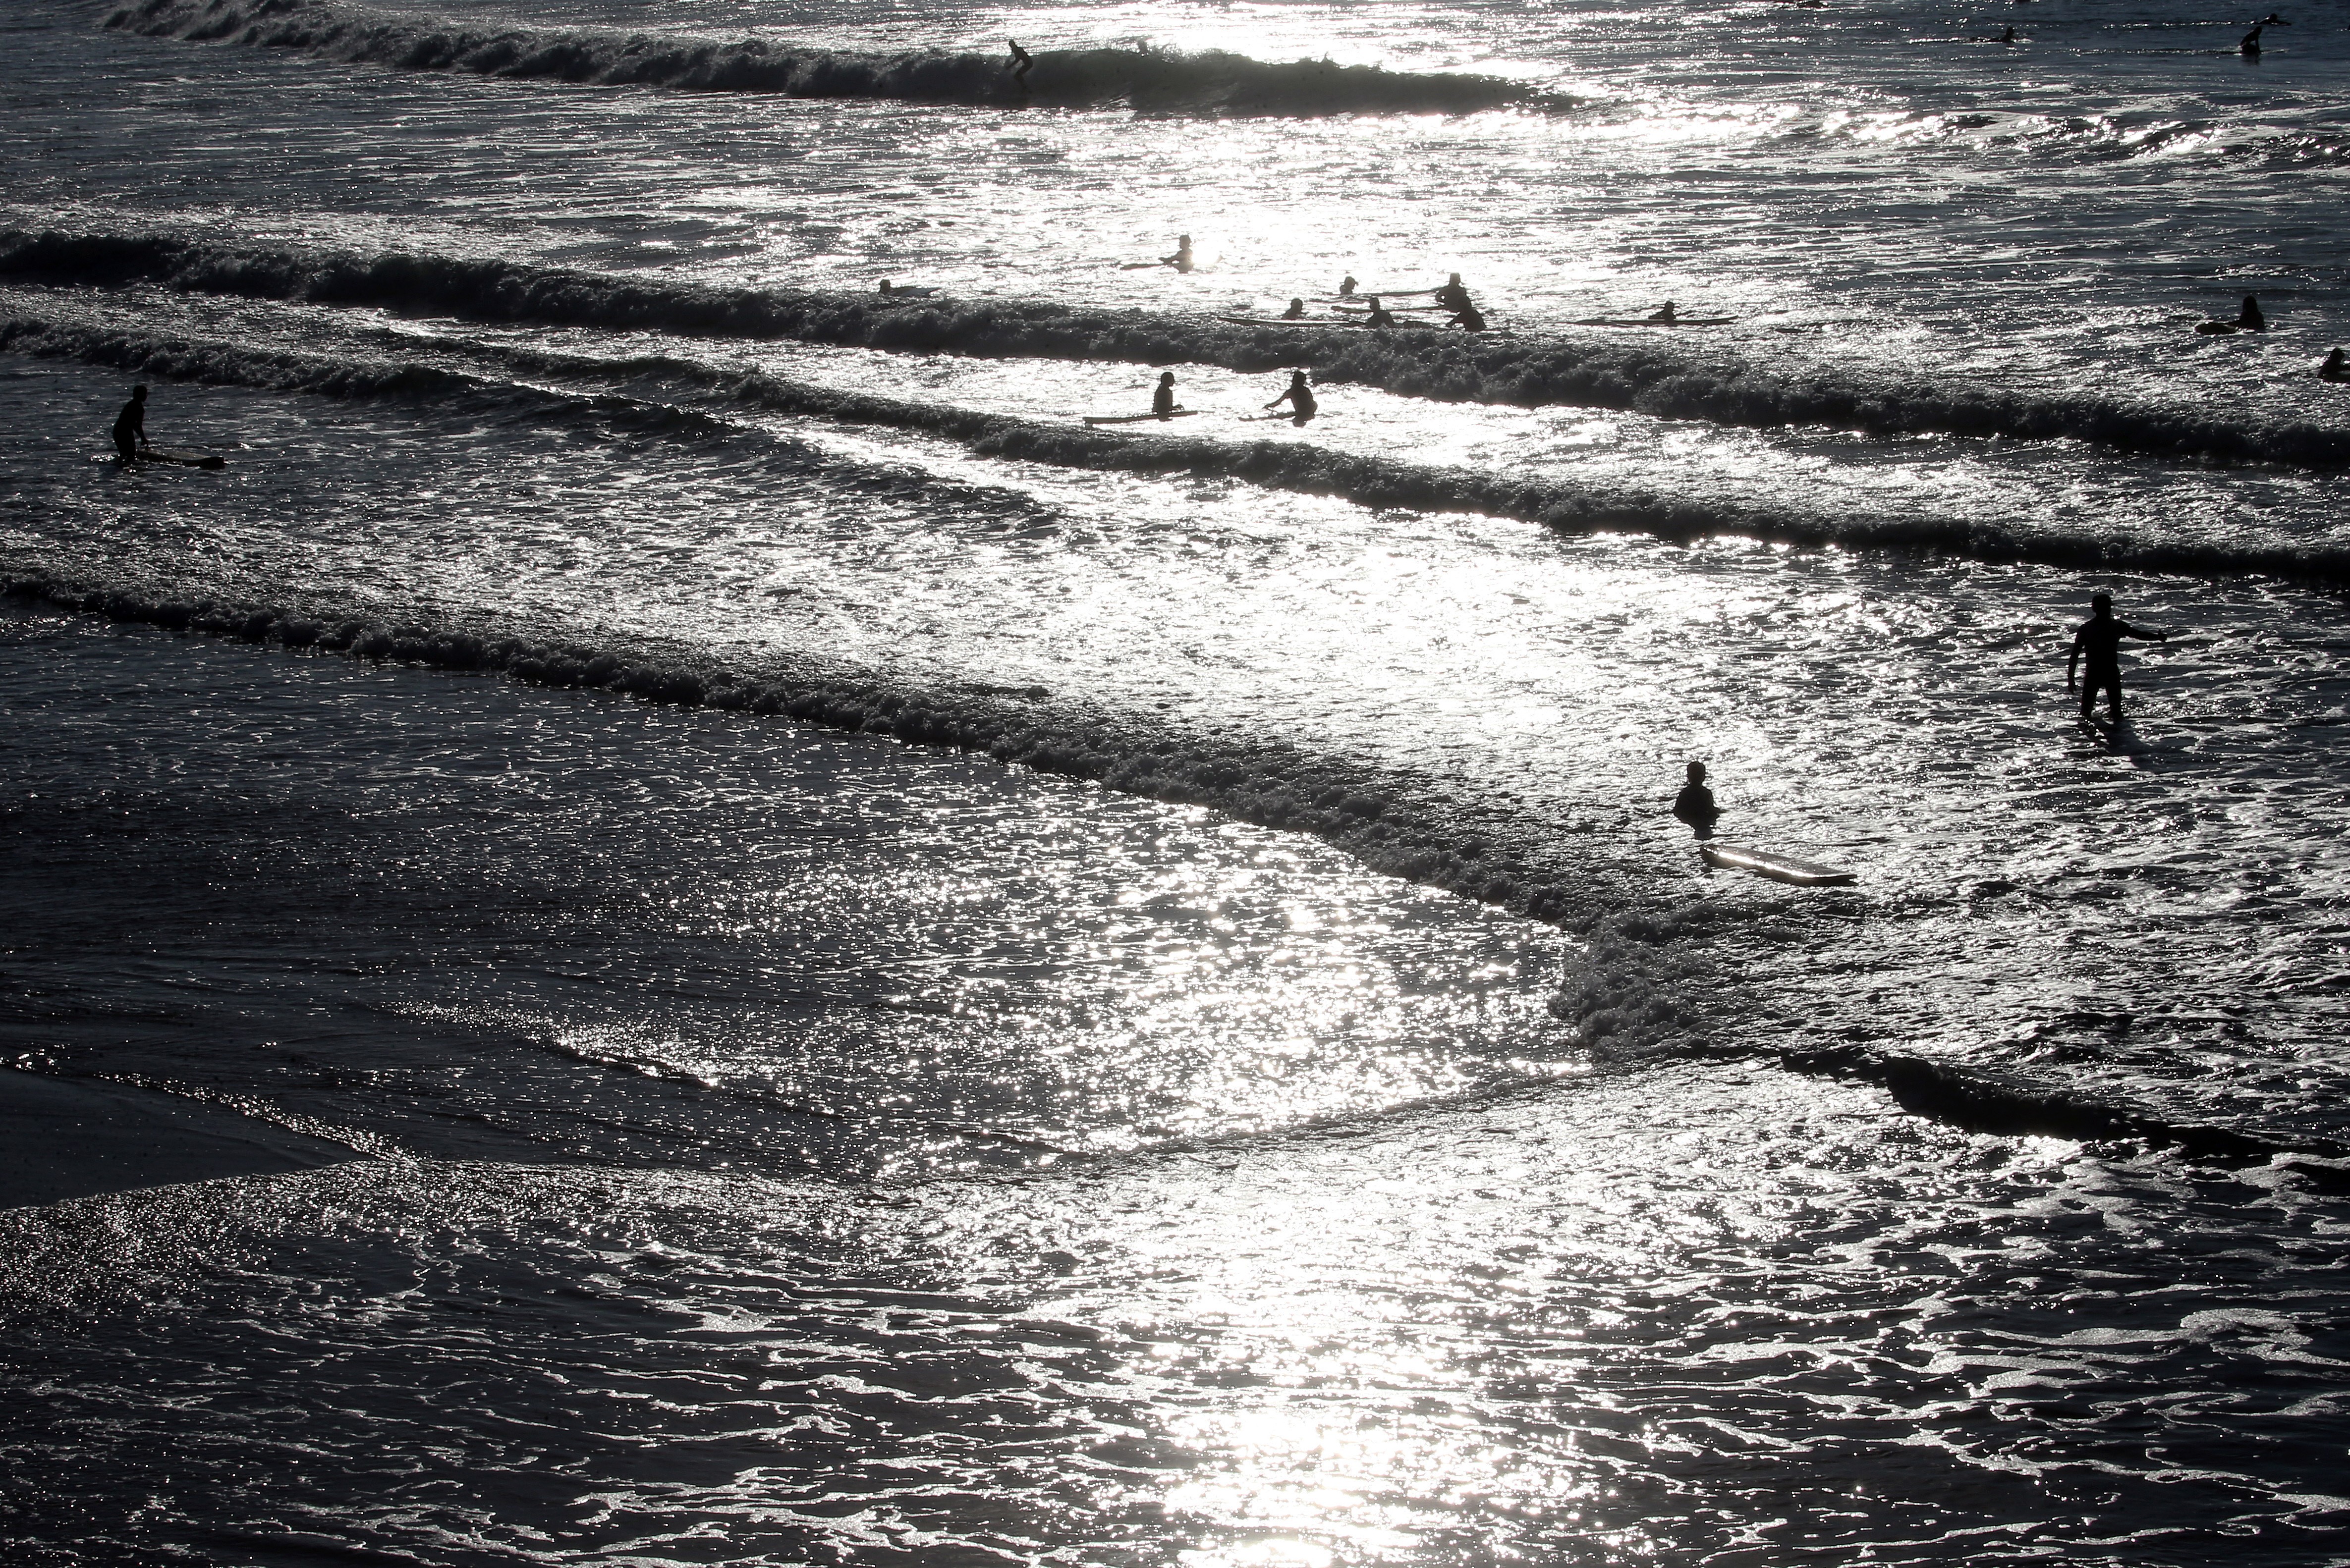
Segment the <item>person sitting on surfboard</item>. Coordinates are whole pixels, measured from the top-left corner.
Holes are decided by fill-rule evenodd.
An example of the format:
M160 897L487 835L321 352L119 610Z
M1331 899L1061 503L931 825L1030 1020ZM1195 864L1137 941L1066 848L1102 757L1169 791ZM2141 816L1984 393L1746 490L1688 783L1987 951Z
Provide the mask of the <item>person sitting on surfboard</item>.
M1178 410L1176 397L1174 374L1171 370L1163 372L1153 396L1152 413L1160 420L1170 420Z
M1378 296L1368 296L1367 300L1368 308L1361 325L1378 328L1389 328L1397 325L1395 317L1385 308Z
M2137 628L2113 617L2111 595L2101 591L2092 595L2093 618L2077 628L2067 664L2067 690L2076 688L2076 671L2085 652L2087 659L2087 683L2081 695L2081 717L2090 718L2097 691L2104 689L2109 695L2111 719L2118 724L2122 716L2121 691L2118 674L2118 645L2125 639L2167 642L2167 632Z
M144 424L144 415L149 389L142 384L135 386L112 427L112 437L121 463L129 463L134 460L139 451L150 445Z
M1285 401L1292 404L1294 410L1294 423L1301 427L1315 418L1318 406L1308 383L1307 372L1302 369L1293 372L1291 383L1285 391L1264 406L1267 410L1276 409Z
M1179 237L1179 245L1176 254L1161 259L1160 264L1172 266L1180 273L1187 274L1194 268L1193 244L1190 235L1181 234Z
M2350 380L2350 354L2345 354L2345 348L2337 346L2334 348L2316 372L2320 379L2332 381Z
M2196 330L2204 335L2227 335L2241 331L2265 332L2266 327L2265 318L2254 295L2247 294L2242 300L2238 317L2231 321L2216 319L2208 320L2199 325Z
M1674 324L1677 320L1676 304L1669 299L1657 310L1645 318L1648 322L1666 324Z
M1016 85L1024 90L1027 84L1026 79L1034 63L1033 58L1015 40L1007 38L1010 53L1009 65Z
M1462 282L1461 275L1457 272L1450 275L1446 284L1432 291L1432 296L1436 304L1456 313L1471 307L1471 297Z
M1701 762L1692 761L1687 764L1687 781L1677 795L1671 814L1700 831L1700 836L1709 831L1721 814L1711 792L1705 783L1706 768Z
M1350 274L1344 277L1337 290L1337 296L1343 298L1353 298L1358 281Z
M1465 332L1481 333L1486 329L1485 319L1473 305L1465 303L1458 307L1447 326L1451 327L1458 327Z
M1281 318L1284 320L1303 319L1306 315L1305 306L1302 297L1293 297Z

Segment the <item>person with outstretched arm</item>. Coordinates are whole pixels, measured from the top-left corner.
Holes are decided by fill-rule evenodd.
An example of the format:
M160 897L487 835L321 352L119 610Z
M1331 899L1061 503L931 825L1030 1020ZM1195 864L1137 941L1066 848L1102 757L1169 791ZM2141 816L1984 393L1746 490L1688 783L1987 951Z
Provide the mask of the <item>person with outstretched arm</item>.
M1277 409L1284 402L1292 404L1294 423L1301 427L1315 417L1317 403L1308 383L1307 372L1302 369L1293 372L1291 384L1280 396L1264 405L1267 410Z
M112 427L112 434L120 462L127 464L134 461L140 451L151 445L143 424L149 389L142 384L135 386Z
M2089 719L2099 690L2108 692L2112 720L2118 724L2123 713L2118 669L2118 646L2124 639L2167 642L2167 632L2137 628L2113 617L2111 595L2101 591L2092 595L2092 618L2077 628L2067 662L2067 691L2080 688L2082 718ZM2087 661L2087 683L2082 687L2075 677L2085 654Z
M1192 238L1187 234L1179 235L1179 244L1176 253L1169 257L1161 258L1160 265L1173 266L1179 273L1189 274L1195 266Z
M1164 371L1153 394L1152 413L1160 420L1170 420L1179 410L1176 397L1174 372Z

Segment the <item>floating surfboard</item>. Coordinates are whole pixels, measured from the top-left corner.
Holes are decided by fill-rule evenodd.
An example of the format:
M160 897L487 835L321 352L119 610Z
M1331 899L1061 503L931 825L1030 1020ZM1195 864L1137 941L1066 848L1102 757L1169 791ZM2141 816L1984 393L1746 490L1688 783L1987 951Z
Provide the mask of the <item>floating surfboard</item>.
M1581 318L1572 324L1578 326L1617 327L1666 327L1720 325L1734 321L1735 317L1680 317L1671 320L1653 320L1643 318Z
M1291 327L1305 327L1343 326L1351 324L1325 319L1317 321L1312 318L1258 318L1232 316L1222 316L1217 318L1227 323L1254 326Z
M1700 846L1700 856L1708 865L1721 869L1742 870L1770 879L1797 886L1818 887L1848 885L1856 880L1856 874L1773 852L1751 849L1724 844L1707 843Z
M153 461L202 469L215 470L224 467L225 458L216 453L181 450L151 450L140 454L140 461Z
M1118 425L1148 422L1167 419L1187 417L1205 411L1184 409L1179 409L1165 416L1150 413L1123 416L1085 416L1084 422L1089 425Z

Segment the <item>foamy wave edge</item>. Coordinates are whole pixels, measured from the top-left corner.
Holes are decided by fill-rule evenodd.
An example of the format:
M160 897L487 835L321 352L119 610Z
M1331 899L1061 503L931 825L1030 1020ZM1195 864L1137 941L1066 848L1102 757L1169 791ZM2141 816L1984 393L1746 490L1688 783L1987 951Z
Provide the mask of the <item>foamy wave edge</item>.
M1206 318L1014 299L910 300L869 294L716 286L395 252L369 255L215 245L170 235L0 230L0 276L72 286L144 284L240 297L362 306L499 323L661 331L686 337L785 339L903 352L1151 364L1197 363L1253 374L1306 365L1323 381L1367 385L1400 396L1518 407L1594 407L1742 427L1817 426L1881 437L1935 435L2041 441L2068 438L2147 455L2199 461L2262 462L2319 469L2350 466L2350 428L2302 423L2259 425L2090 397L2033 397L1917 383L1865 386L1824 374L1799 379L1756 370L1726 355L1701 360L1667 344L1347 327L1308 331L1231 325Z
M1466 74L1396 72L1307 59L1282 65L1221 51L1189 53L1144 48L1037 49L1024 83L1012 77L1005 56L936 51L888 54L836 49L756 37L731 41L674 35L534 28L324 4L319 0L145 0L112 12L105 26L142 36L275 48L344 62L411 70L463 72L500 78L833 99L856 99L1008 109L1130 107L1139 111L1254 117L1472 112L1513 106L1562 109L1567 102L1498 78Z
M83 582L40 567L0 565L0 597L189 634L513 680L555 689L598 690L660 703L789 718L819 727L972 753L1171 804L1200 805L1266 828L1314 835L1377 873L1447 890L1570 930L1587 943L1585 958L1552 1005L1587 1042L1619 1062L1648 1055L1768 1056L1796 1072L1877 1084L1913 1115L1984 1133L2172 1147L2205 1162L2283 1165L2321 1185L2350 1188L2350 1147L2182 1122L1982 1070L1854 1046L1820 1050L1721 1044L1706 1037L1733 981L1711 957L1708 930L1722 911L1648 899L1647 908L1596 907L1598 894L1627 890L1492 849L1475 815L1440 799L1415 802L1403 780L1380 780L1275 743L1238 744L1122 733L1112 722L1077 726L1045 712L1042 691L913 692L820 674L742 676L709 660L478 632Z
M1534 524L1565 535L1617 531L1680 543L1734 536L1805 547L1908 552L2088 571L2130 570L2209 576L2251 575L2331 588L2350 582L2350 549L2336 545L2248 545L2029 533L1950 518L1826 516L1503 472L1413 464L1284 441L1224 441L1201 436L1125 434L863 394L656 356L612 361L509 348L495 355L511 368L551 376L660 377L759 411L897 430L956 441L979 457L1150 477L1212 477L1377 508L1471 514ZM338 397L534 399L558 415L585 413L621 420L649 432L693 439L739 431L710 413L607 392L566 395L426 365L338 361L242 345L173 338L18 317L0 317L0 352L72 359L154 377Z

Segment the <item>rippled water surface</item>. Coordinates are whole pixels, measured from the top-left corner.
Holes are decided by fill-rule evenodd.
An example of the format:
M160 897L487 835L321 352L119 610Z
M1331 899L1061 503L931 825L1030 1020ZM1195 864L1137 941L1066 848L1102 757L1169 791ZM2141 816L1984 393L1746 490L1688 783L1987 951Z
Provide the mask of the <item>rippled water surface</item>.
M360 1161L0 1212L0 1538L32 1561L749 1563L2330 1563L2342 1560L2345 1041L2349 389L2312 371L2350 331L2343 26L2320 7L2265 31L2180 5L1033 5L979 12L620 1L577 7L40 4L7 23L0 136L0 1057L22 1070L161 1091L350 1147ZM1689 760L1711 765L1722 836L1855 871L1829 890L1708 871L1667 806ZM2064 654L2094 590L2168 640L2126 648L2126 725L2076 724ZM1346 327L1335 286L1422 291L1458 270L1493 324L1485 336ZM220 472L111 462L104 432L130 379L151 384L158 442L224 453ZM1083 424L1143 409L1162 369L1196 414L1161 427ZM1319 382L1314 422L1257 418L1296 367ZM2268 332L2197 334L2254 292ZM1033 101L999 64L1007 36L1037 54ZM1669 300L1713 327L1618 327ZM1152 268L1188 232L1201 265Z

